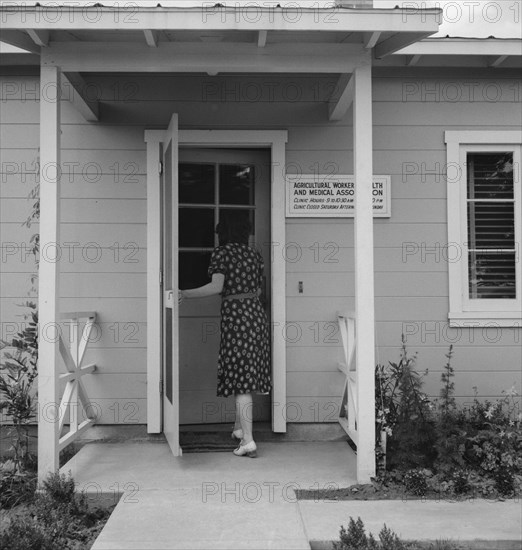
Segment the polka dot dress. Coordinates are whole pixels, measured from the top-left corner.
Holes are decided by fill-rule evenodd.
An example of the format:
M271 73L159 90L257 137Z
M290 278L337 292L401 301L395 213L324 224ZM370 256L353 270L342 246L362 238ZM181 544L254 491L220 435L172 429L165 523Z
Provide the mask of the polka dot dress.
M258 296L251 298L230 299L222 301L221 312L221 335L218 365L218 376L217 395L224 397L241 393L267 393L271 391L270 364L270 344L268 320ZM263 270L263 260L260 254L246 244L230 243L215 249L212 255L208 272L210 277L215 273L225 274L223 297L230 295L257 292L261 286Z

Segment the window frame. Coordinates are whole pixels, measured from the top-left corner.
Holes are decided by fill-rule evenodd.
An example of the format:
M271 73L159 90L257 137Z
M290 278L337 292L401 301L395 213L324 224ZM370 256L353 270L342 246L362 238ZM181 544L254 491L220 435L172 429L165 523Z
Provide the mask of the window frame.
M445 140L447 147L447 202L448 224L448 246L456 247L460 254L448 262L449 286L449 318L450 326L487 326L520 327L522 319L522 270L520 254L520 245L522 237L522 198L521 181L522 131L445 131ZM516 299L469 299L467 187L467 156L468 152L512 152L514 166L515 238L515 259Z

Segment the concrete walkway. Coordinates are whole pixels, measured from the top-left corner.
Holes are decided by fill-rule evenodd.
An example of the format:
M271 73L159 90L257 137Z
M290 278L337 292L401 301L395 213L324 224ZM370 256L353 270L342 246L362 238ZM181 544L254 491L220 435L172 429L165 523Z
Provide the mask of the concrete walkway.
M119 502L92 549L97 550L122 549L282 549L332 549L331 541L338 540L341 525L347 526L350 518L361 517L368 531L377 535L384 523L405 539L423 541L452 539L464 548L507 550L522 548L522 506L520 501L490 502L477 499L459 502L409 501L296 501L294 490L345 487L355 483L355 456L346 442L264 442L259 445L258 459L239 458L228 452L193 453L174 459L166 443L89 443L61 469L66 472L70 470L79 486L94 498L98 495Z
M105 527L93 546L92 550L125 549L205 549L209 548L254 549L310 549L295 496L294 489L311 489L346 486L355 483L355 456L346 442L322 442L312 443L296 442L274 443L259 443L258 459L239 458L228 452L195 453L173 458L166 443L106 443L88 444L61 469L65 472L70 470L80 489L95 497L97 493L115 497L123 494Z

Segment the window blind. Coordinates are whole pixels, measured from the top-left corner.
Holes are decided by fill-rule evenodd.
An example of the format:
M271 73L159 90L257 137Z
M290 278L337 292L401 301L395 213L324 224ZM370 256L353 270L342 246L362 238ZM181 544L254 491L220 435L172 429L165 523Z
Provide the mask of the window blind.
M515 232L515 207L513 165L513 153L483 153L467 152L467 213L469 299L516 299L516 255Z

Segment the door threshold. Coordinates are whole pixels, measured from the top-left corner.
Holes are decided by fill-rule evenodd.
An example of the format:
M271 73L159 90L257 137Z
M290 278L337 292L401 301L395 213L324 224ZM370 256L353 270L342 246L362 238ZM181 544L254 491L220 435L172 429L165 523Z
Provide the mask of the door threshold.
M184 424L179 426L180 433L207 433L224 432L228 433L232 431L233 422L226 423L204 424ZM270 422L254 422L254 432L260 432L264 433L272 431L271 424Z

